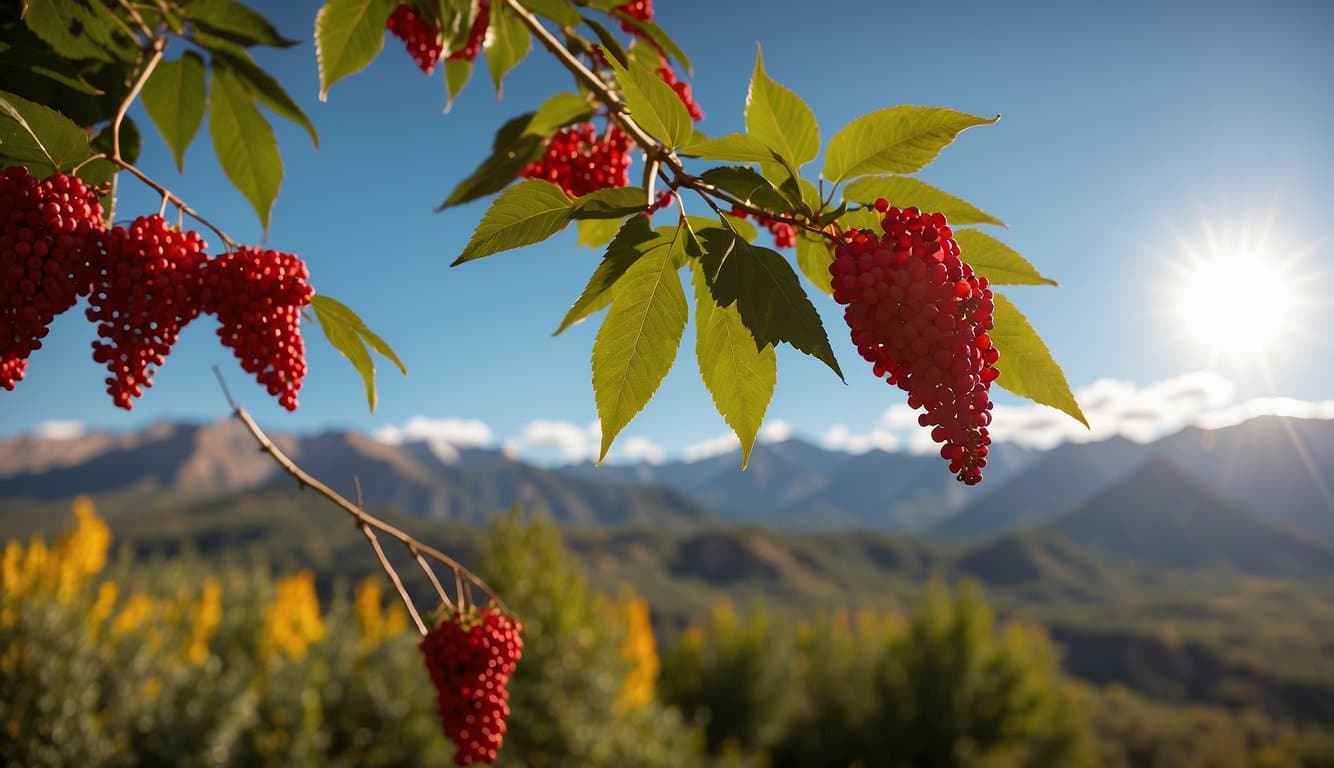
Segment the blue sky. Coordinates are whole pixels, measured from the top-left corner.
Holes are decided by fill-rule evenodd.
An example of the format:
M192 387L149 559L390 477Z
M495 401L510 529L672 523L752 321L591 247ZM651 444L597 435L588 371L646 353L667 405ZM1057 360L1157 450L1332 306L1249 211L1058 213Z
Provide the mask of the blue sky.
M1060 289L1018 288L1009 292L1034 323L1086 401L1119 391L1122 415L1169 390L1206 382L1211 409L1274 395L1307 402L1334 399L1330 304L1321 300L1334 246L1334 147L1331 143L1334 5L1326 2L1122 2L1109 7L1063 2L912 4L881 2L711 2L658 0L657 18L695 59L694 87L711 135L742 129L742 104L758 41L763 44L768 72L808 100L826 137L856 115L895 103L928 104L1003 116L998 124L968 131L920 176L1000 217L1010 226L996 233L1061 283ZM480 421L493 443L504 443L545 420L581 430L596 419L587 365L596 321L549 336L600 257L565 234L545 244L449 269L486 202L436 215L431 209L487 153L495 127L570 81L540 50L509 77L500 102L480 69L451 113L442 115L443 83L416 70L395 39L370 69L339 84L320 104L312 45L262 56L315 121L323 139L317 152L299 128L275 121L287 170L267 244L305 257L317 290L342 299L397 348L411 370L407 379L381 366L379 410L369 415L357 376L309 327L310 373L295 415L280 410L213 339L211 319L188 327L150 392L128 414L112 407L89 351L92 329L77 310L60 319L16 392L0 394L0 437L61 420L118 431L165 419L213 420L226 414L209 366L220 364L239 399L272 430L309 431L337 425L390 434L414 417ZM1308 330L1265 342L1266 360L1217 354L1175 332L1184 262L1211 231L1225 249L1245 232L1291 269L1295 324ZM852 435L900 429L891 408L901 396L863 370L832 300L813 292L849 380L845 386L817 361L783 349L771 417L800 435L839 443L833 424ZM679 359L658 395L622 435L675 454L727 431L697 376L690 330ZM147 141L142 166L235 236L256 242L261 236L255 216L216 168L205 129L189 153L183 178L140 110ZM263 3L286 36L308 40L318 2ZM155 197L126 180L118 219L157 209Z

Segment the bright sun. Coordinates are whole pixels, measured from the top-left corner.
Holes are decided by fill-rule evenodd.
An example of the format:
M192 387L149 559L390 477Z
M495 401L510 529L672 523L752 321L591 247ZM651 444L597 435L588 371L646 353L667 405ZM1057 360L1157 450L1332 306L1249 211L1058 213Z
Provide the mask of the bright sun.
M1203 239L1184 249L1184 260L1176 265L1177 322L1190 343L1214 361L1226 360L1267 362L1290 341L1289 337L1301 321L1307 298L1298 266L1301 258L1292 248L1281 246L1247 228L1224 233L1206 226Z

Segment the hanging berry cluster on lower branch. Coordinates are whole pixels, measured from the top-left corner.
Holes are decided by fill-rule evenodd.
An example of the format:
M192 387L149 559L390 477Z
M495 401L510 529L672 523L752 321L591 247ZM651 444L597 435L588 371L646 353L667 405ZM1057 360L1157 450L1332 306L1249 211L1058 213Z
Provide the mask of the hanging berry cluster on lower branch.
M940 453L960 481L970 485L981 482L991 440L987 427L991 422L993 404L989 398L990 385L1001 373L995 366L999 356L988 333L993 327L994 298L987 281L964 262L944 215L922 212L915 208L897 209L881 198L874 203L882 218L883 236L868 230L849 230L830 267L834 299L843 305L852 340L862 357L873 365L874 374L908 393L908 406L925 411L918 418L920 426L932 428L931 439L943 444Z
M12 391L25 375L29 356L40 348L54 318L72 307L79 297L88 297L87 319L95 324L98 340L93 342L93 360L107 368L106 388L116 406L130 410L172 349L183 327L204 313L218 318L220 340L285 409L294 410L306 371L305 350L299 327L302 308L310 304L313 295L306 266L296 255L247 247L210 259L203 239L196 232L174 228L159 215L142 216L125 226L106 229L96 190L75 177L58 173L39 181L18 165L0 172L0 388Z

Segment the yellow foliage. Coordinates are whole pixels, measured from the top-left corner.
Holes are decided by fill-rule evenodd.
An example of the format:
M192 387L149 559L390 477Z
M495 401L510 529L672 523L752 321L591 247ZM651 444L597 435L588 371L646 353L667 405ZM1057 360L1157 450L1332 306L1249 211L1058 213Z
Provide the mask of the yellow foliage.
M113 581L104 581L99 586L97 597L89 614L89 625L94 628L100 627L112 615L118 596L118 587Z
M362 631L362 638L359 644L363 652L373 650L386 640L403 632L407 625L406 609L396 601L386 607L382 607L383 591L379 578L375 576L368 576L356 585L354 593L353 612Z
M616 703L620 706L633 708L643 706L652 700L660 667L655 637L652 629L648 603L641 598L630 598L621 604L619 612L626 626L626 636L620 652L629 666Z
M321 615L312 571L306 570L292 576L283 578L277 583L274 600L265 612L260 635L260 655L267 659L279 654L295 659L304 658L309 646L323 639L326 631Z
M203 582L199 598L192 606L191 612L190 640L186 650L186 655L191 664L202 665L209 655L209 644L222 618L222 595L221 586L217 579L208 576Z
M159 611L159 607L152 598L141 593L135 593L128 598L112 622L111 633L113 638L119 638L127 634L138 630L155 617Z
M89 497L81 496L74 501L76 523L73 529L65 531L50 549L41 535L34 535L26 546L15 540L7 541L0 567L0 596L19 598L33 591L55 597L60 604L69 604L93 576L104 569L112 538L109 527L97 514ZM11 625L16 618L13 606L7 606L0 614L0 625Z

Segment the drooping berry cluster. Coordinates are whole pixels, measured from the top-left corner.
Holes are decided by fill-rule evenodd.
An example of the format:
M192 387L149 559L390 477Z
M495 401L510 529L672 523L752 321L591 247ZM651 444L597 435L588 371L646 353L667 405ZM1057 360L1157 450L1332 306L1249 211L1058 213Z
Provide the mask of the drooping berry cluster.
M307 370L303 340L300 334L301 309L310 303L313 294L306 265L296 255L254 248L243 248L212 260L207 267L201 303L205 311L216 316L220 324L217 333L222 344L232 350L246 372L252 374L285 409L296 410L297 396Z
M116 227L105 236L105 254L97 270L86 316L97 325L99 340L93 343L93 361L106 366L110 375L106 380L107 390L116 406L130 410L134 398L142 397L143 389L150 387L156 368L164 363L182 328L199 315L206 244L196 233L176 231L159 215L136 218L128 228Z
M644 22L652 21L654 17L654 12L652 0L632 0L617 7L617 10L629 17ZM624 31L633 34L638 34L638 29L626 21L622 21L621 26Z
M603 136L596 135L593 123L587 122L563 129L550 138L542 157L526 166L522 173L523 177L544 179L558 185L571 197L579 197L599 189L628 186L629 180L630 151L632 143L628 135L615 125L610 125Z
M404 42L407 51L419 68L426 74L430 74L442 55L444 42L439 28L415 9L411 4L404 3L397 6L388 19L386 27L389 31Z
M972 485L981 481L991 440L987 428L991 421L990 385L1000 374L995 365L999 356L987 332L993 328L994 299L985 277L976 276L962 257L943 214L893 208L883 199L876 201L876 210L882 213L883 237L866 230L850 230L830 267L835 300L844 305L852 340L862 357L873 364L875 374L907 392L909 407L925 409L918 424L932 428L932 440L943 445L940 452L960 481Z
M449 54L448 59L454 61L460 60L467 61L475 60L484 42L490 19L490 3L486 0L481 0L478 13L470 30L469 37L464 46L458 50Z
M54 318L69 309L89 291L93 263L97 261L103 235L102 210L95 191L77 177L57 173L39 181L22 166L13 166L0 173L0 388L12 391L25 374L28 357L39 348Z
M671 86L687 109L692 120L696 122L703 120L704 115L698 103L694 100L691 87L689 83L677 79L676 74L668 59L660 53L658 66L655 71L665 83Z
M792 224L764 217L755 217L756 221L770 232L774 238L775 248L790 248L794 246L796 241L796 227ZM734 205L731 211L732 216L743 219L749 218L750 214Z
M425 636L420 645L437 697L437 710L445 733L456 745L455 764L493 763L502 744L509 712L507 685L522 654L521 623L491 608L449 615Z

